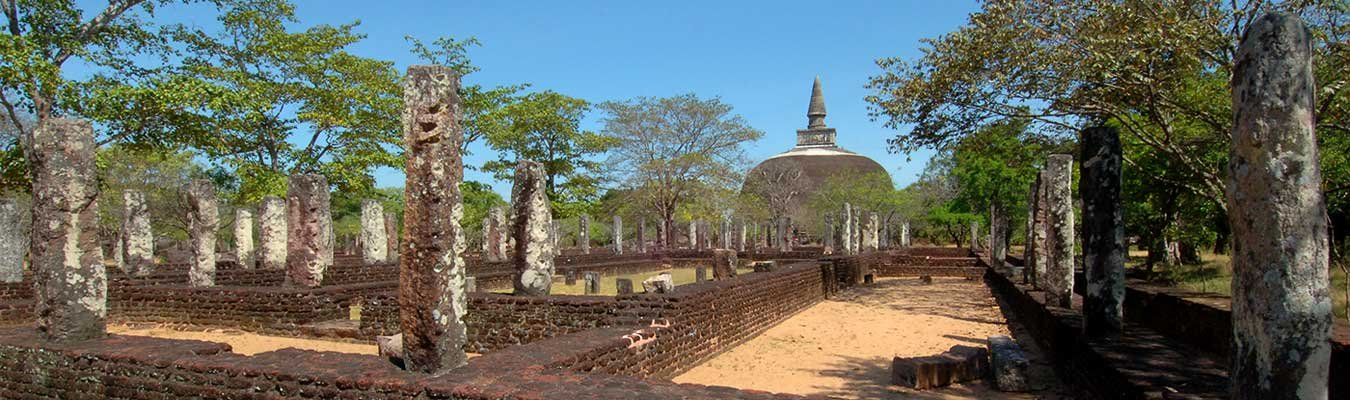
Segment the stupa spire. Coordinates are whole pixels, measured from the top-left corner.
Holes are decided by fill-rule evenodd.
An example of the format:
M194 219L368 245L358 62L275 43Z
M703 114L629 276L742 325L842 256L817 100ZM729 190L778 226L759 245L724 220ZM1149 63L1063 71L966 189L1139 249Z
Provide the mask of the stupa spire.
M813 129L825 127L824 119L826 115L825 107L821 85L820 77L816 76L814 82L807 115L808 117L808 129Z

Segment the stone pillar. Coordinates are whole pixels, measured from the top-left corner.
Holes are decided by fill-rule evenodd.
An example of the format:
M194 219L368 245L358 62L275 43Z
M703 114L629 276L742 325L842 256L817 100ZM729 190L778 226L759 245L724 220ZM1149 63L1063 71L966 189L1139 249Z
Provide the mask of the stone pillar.
M240 265L244 269L253 269L255 261L255 254L253 232L253 214L251 210L242 208L236 210L236 216L234 226L235 252Z
M1067 308L1071 307L1074 269L1074 218L1071 186L1073 158L1069 154L1055 154L1049 156L1047 171L1049 175L1047 188L1049 255L1045 285L1047 304Z
M583 279L583 286L584 294L592 295L600 293L601 287L601 276L599 272L587 271L582 273Z
M551 220L548 227L552 245L555 249L560 248L561 244L562 235L561 222L557 220Z
M656 243L656 247L661 250L667 250L674 247L671 241L672 234L669 231L673 229L673 225L668 225L663 219L657 223L658 239Z
M189 226L188 233L192 258L188 273L188 282L190 286L199 287L213 287L216 270L216 231L218 224L218 212L216 195L214 186L209 180L199 179L189 182L185 192L187 199L189 213L188 218Z
M698 250L698 234L697 236L698 225L696 220L691 220L689 223L688 237L689 241L689 248L692 250Z
M1034 214L1034 222L1031 241L1033 259L1027 260L1027 266L1031 269L1032 285L1040 290L1044 288L1047 277L1050 255L1048 196L1049 196L1049 172L1043 170L1038 173L1035 183L1036 191L1033 204Z
M736 232L737 242L737 250L742 252L747 250L747 228L746 224L743 222L738 225L738 231Z
M712 249L714 245L712 233L713 231L711 223L707 221L700 221L700 232L702 232L701 238L703 239L702 249Z
M402 235L398 228L397 213L390 212L384 214L384 223L386 235L386 247L387 251L386 256L386 262L393 263L397 263L399 258L399 252L401 251L399 247L399 237Z
M1008 225L1008 221L1004 205L996 199L995 201L991 202L990 211L990 257L989 264L996 268L1002 268L1005 266L1007 243L1006 244Z
M720 232L722 245L722 248L727 249L733 249L732 231L731 222L729 218L724 217L721 222L721 228Z
M911 234L910 225L909 221L903 221L901 227L901 231L900 246L907 248L911 246Z
M840 241L843 255L853 255L853 236L852 232L853 228L853 210L851 204L845 202L842 218L843 219L840 231Z
M867 212L867 218L863 232L865 251L873 252L879 250L879 238L878 234L879 230L879 218L877 212Z
M580 216L578 221L577 244L583 254L590 254L589 220L589 216L584 214Z
M1331 348L1332 302L1329 293L1329 257L1328 226L1316 138L1316 108L1312 36L1297 15L1274 13L1262 16L1250 25L1237 52L1232 82L1235 123L1228 167L1226 192L1233 247L1232 323L1234 331L1230 370L1230 390L1234 399L1327 399Z
M1124 262L1126 257L1122 200L1121 193L1122 149L1118 132L1113 128L1099 127L1085 130L1081 143L1080 191L1082 198L1084 268L1087 282L1083 303L1084 331L1087 336L1110 336L1121 332L1123 325L1123 303L1125 292Z
M695 267L695 282L702 282L707 281L707 269L703 267Z
M285 269L287 256L288 234L286 204L283 199L273 196L267 196L262 199L260 206L259 236L261 245L261 269Z
M0 198L0 282L7 283L14 283L21 282L23 278L23 263L25 251L27 244L24 233L24 228L21 223L22 214L15 198Z
M290 176L287 198L287 252L286 263L288 272L287 276L289 284L305 287L317 287L321 285L323 275L330 262L333 249L333 237L331 229L331 217L329 185L325 177L317 174L298 174Z
M482 244L482 252L484 260L490 262L499 262L506 261L507 257L507 244L508 230L506 220L505 210L499 206L495 206L489 209L488 216L484 218L482 229L483 233Z
M72 342L103 337L105 333L107 286L106 270L103 265L97 232L97 200L98 195L92 126L86 121L63 119L50 119L40 123L33 132L27 150L26 158L32 179L33 196L30 252L32 269L35 275L35 313L39 337L47 340Z
M969 235L969 246L972 251L978 251L981 249L980 242L980 223L977 221L972 221L969 226L970 230Z
M863 211L860 209L854 209L850 217L851 219L850 224L851 228L850 230L851 236L850 241L851 245L850 254L856 255L861 253L862 245L862 235L863 227L860 222L862 217Z
M718 281L731 279L736 277L737 257L736 252L729 250L719 249L714 251L713 258L713 279Z
M638 219L639 223L638 231L636 232L637 250L640 253L647 253L647 217L641 217Z
M613 219L612 228L612 245L614 254L619 255L623 254L623 229L622 220L619 215L615 215L611 218Z
M631 279L623 278L616 278L616 295L628 295L633 294L633 284Z
M548 230L552 216L544 185L544 170L542 164L528 160L520 160L516 167L512 196L512 203L514 208L512 234L515 238L513 286L515 295L544 296L550 293L552 278L554 271L554 258L557 253L555 246L550 246Z
M400 248L399 285L400 328L403 336L405 368L414 372L434 373L459 367L467 364L467 356L463 349L467 339L466 327L462 319L467 309L467 291L466 265L461 255L467 246L461 224L463 209L460 187L463 176L463 165L460 151L463 135L460 118L462 112L458 74L448 67L416 65L408 67L404 85L404 108L402 116L406 174L405 193L404 246Z
M832 251L835 245L835 240L834 238L836 229L832 215L827 213L824 217L824 233L821 238L822 245L828 255Z
M133 190L127 190L123 192L124 212L122 225L121 240L116 251L122 253L125 266L124 272L138 276L145 276L154 272L155 265L153 252L154 246L153 234L151 226L148 206L144 193Z
M882 224L881 227L882 228L881 233L879 237L880 242L879 243L880 248L886 249L892 247L892 230L892 223L888 221Z
M387 243L384 210L383 204L373 199L367 199L362 201L361 232L362 254L364 263L368 265L383 263L388 259L387 252Z

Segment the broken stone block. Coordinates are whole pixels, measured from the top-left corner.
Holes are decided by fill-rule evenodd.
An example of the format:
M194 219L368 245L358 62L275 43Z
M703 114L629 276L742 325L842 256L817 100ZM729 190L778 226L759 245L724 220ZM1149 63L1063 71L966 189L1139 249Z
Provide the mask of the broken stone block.
M758 262L753 262L753 268L754 272L771 272L775 269L776 265L776 261L762 261Z
M707 280L707 269L702 267L696 267L695 272L696 278L696 282L703 282Z
M565 284L570 286L571 285L575 285L578 277L576 269L568 269L563 271Z
M376 336L377 347L379 356L385 358L392 363L401 367L404 365L403 358L404 354L403 345L403 336L402 333L388 336Z
M617 295L625 295L633 293L633 283L631 279L623 278L617 278L616 281L616 291Z
M666 271L657 275L651 277L643 281L642 284L645 292L651 294L657 294L672 293L675 288L672 275Z
M987 337L991 358L991 363L995 386L1000 390L1007 392L1022 392L1030 390L1029 379L1029 362L1020 346L1011 338L1005 335L996 335Z
M736 277L737 256L735 251L723 249L714 250L713 259L713 280L728 280Z
M597 272L588 271L583 273L584 289L585 294L597 294L600 292L601 278L601 274Z
M905 358L895 356L892 367L892 383L920 390L942 387L955 383L980 379L985 376L988 370L988 351L983 347L957 345L940 355Z

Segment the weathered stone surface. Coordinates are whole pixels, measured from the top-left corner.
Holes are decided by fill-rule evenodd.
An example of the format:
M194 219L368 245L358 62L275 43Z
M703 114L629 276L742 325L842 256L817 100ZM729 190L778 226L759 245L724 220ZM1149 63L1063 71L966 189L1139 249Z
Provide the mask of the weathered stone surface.
M721 240L722 248L729 249L736 249L733 246L731 219L723 217L722 221L720 234L721 236Z
M1125 293L1125 276L1124 265L1126 254L1121 186L1122 150L1118 132L1113 128L1099 127L1085 130L1080 146L1082 151L1079 188L1082 198L1083 231L1082 235L1085 276L1087 281L1083 301L1084 331L1087 336L1107 336L1117 334L1123 329L1123 304Z
M386 247L387 251L386 256L386 262L393 263L397 263L400 251L399 244L399 237L402 235L398 228L398 222L396 213L385 213L385 219L384 223L386 235Z
M790 219L787 217L780 217L777 221L777 237L778 251L785 252L791 251L792 246L791 223Z
M144 276L153 273L155 267L153 251L154 247L154 239L150 221L149 209L143 192L132 190L124 190L123 195L124 212L118 252L122 254L123 263L125 272L139 276Z
M205 287L213 286L216 272L216 230L218 226L218 211L217 200L214 186L209 180L200 179L189 182L185 191L189 213L188 218L189 226L188 233L192 258L188 273L188 281L190 286Z
M465 286L464 292L471 293L478 292L478 288L476 284L476 277L468 276L464 278Z
M776 267L776 261L760 261L752 263L753 271L756 272L772 272Z
M725 280L736 278L736 269L738 264L736 251L721 249L714 250L712 263L713 265L713 280Z
M549 202L544 188L542 163L522 159L517 165L512 195L512 203L514 208L512 234L515 240L514 260L513 293L517 295L544 296L549 294L554 270L554 258L557 253L549 237L550 222L552 218Z
M402 333L388 336L376 336L377 347L378 355L392 363L398 365L404 365L403 357L404 355L403 338Z
M673 277L669 272L664 272L648 278L642 282L645 293L652 294L660 294L671 293L676 289L673 281Z
M1007 392L1023 392L1031 390L1029 372L1030 364L1020 346L1009 337L1005 335L996 335L987 337L988 346L990 353L992 371L995 385L999 390Z
M574 269L567 269L563 272L564 278L564 283L569 286L576 284L577 279L578 275L577 271Z
M990 254L989 264L997 269L1002 270L1006 267L1005 263L1007 252L1008 218L1005 207L1001 202L996 199L991 202L990 211Z
M612 251L616 254L623 254L623 249L624 245L623 240L623 229L622 218L618 215L614 215L612 218L613 221L611 226L612 232L611 231L612 243Z
M383 204L375 200L367 199L362 201L361 227L362 259L367 264L379 264L387 261L388 255L384 210Z
M978 251L983 248L981 244L980 233L981 233L980 224L978 221L971 221L969 228L970 232L969 233L970 248L973 250Z
M1036 218L1036 208L1038 193L1038 187L1039 177L1030 184L1027 200L1027 213L1024 230L1025 236L1022 256L1023 260L1022 277L1022 283L1027 284L1034 284L1037 271L1034 268L1036 256L1034 242L1034 231L1037 225Z
M707 281L707 269L702 267L695 267L695 281L700 282Z
M633 294L633 283L631 279L625 278L617 278L616 281L616 295L624 295Z
M97 199L99 192L96 174L92 126L84 120L50 119L40 123L34 131L26 149L33 194L30 258L35 276L35 310L38 334L48 341L80 341L105 336L107 277L102 262L97 229Z
M323 275L330 263L333 251L333 238L331 226L330 192L328 182L324 176L316 174L299 174L290 176L287 197L287 276L289 284L305 287L317 287L321 285Z
M700 232L702 232L701 237L703 241L701 249L712 249L714 245L713 235L712 234L714 231L710 222L706 221L700 221L701 223Z
M599 272L587 271L582 274L585 295L586 294L598 294L601 290L601 275Z
M648 238L647 229L647 218L643 217L638 219L639 223L638 229L636 233L637 251L640 253L647 253L647 242Z
M1039 289L1044 289L1050 262L1050 233L1048 204L1049 188L1049 172L1044 170L1039 172L1035 182L1036 191L1033 205L1035 222L1033 226L1031 243L1032 257L1025 262L1032 270L1031 274L1033 286Z
M499 207L492 207L489 211L488 216L484 218L483 223L482 253L485 260L489 262L500 262L506 260L507 250L507 233L506 214L503 208Z
M579 217L578 225L577 240L577 245L583 254L590 254L590 226L589 222L590 220L589 216L584 214Z
M461 225L463 208L460 185L464 173L460 149L464 134L459 120L462 114L458 74L448 67L416 65L408 68L404 83L404 108L402 116L406 172L405 195L404 244L399 259L399 286L400 330L403 336L405 366L410 371L433 373L460 367L468 362L463 348L468 335L463 319L467 309L466 264L461 256L467 245ZM547 240L546 231L541 230L540 240Z
M562 234L561 222L557 220L551 220L549 227L549 232L550 238L552 245L555 249L559 248L561 244Z
M236 216L234 226L235 254L240 266L245 269L253 269L255 262L255 254L253 230L253 212L245 208L240 208L236 210Z
M875 212L868 212L863 233L863 245L865 251L876 251L880 248L879 241L879 215Z
M261 255L261 269L282 269L286 267L288 236L286 204L283 199L273 196L267 196L262 199L260 206L259 234Z
M905 247L911 247L911 234L910 225L909 221L904 221L901 226L900 246Z
M842 255L854 255L853 236L852 230L854 230L853 221L853 210L851 204L845 202L842 217L843 221L840 231L840 239Z
M12 198L0 198L0 282L12 283L22 281L23 277L22 267L27 241L24 234L25 230L21 221L22 213L16 200Z
M698 249L698 222L692 219L689 223L688 235L689 245L689 249Z
M939 355L907 358L894 357L892 368L892 383L920 390L942 387L955 383L979 379L985 375L988 369L988 351L982 347L958 345Z
M1226 193L1233 244L1232 324L1234 330L1230 372L1233 399L1327 399L1331 348L1332 306L1329 290L1329 261L1328 224L1315 131L1316 113L1312 36L1298 16L1276 13L1262 16L1249 26L1237 53L1232 81L1234 128L1228 168Z
M833 214L827 213L823 216L824 234L821 239L825 254L832 254L835 246L835 239L837 227L835 226Z
M1047 304L1067 308L1071 307L1074 266L1074 216L1071 186L1073 157L1067 154L1055 154L1049 156L1047 168L1048 175L1046 200L1048 216L1048 263L1043 288L1046 292Z
M747 225L743 222L738 225L738 229L735 235L737 239L736 248L737 250L742 252L747 250Z

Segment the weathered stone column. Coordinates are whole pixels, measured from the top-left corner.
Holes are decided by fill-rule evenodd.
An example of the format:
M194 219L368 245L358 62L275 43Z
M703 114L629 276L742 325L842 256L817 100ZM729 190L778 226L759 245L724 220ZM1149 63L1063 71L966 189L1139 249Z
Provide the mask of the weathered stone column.
M853 210L851 204L845 202L842 218L843 219L840 231L841 246L843 255L853 255L853 235L852 231L854 228L852 224L853 222Z
M910 225L909 221L904 221L901 226L901 231L900 246L907 248L911 246L911 236Z
M333 239L331 232L331 215L329 186L325 177L317 174L299 174L290 176L287 198L287 276L289 284L307 287L320 287L332 251Z
M747 235L747 224L743 222L738 225L738 231L736 232L737 242L737 247L736 245L738 251L746 251Z
M979 251L981 249L980 240L980 223L977 221L972 221L970 224L969 241L971 250L975 251Z
M712 234L713 230L711 223L707 221L700 221L701 223L700 232L702 232L701 238L703 239L702 249L711 249L714 247L713 236Z
M30 247L31 265L35 275L35 313L39 338L55 341L80 341L105 336L107 285L106 270L103 266L97 231L97 199L99 192L96 175L92 125L85 121L64 119L49 119L39 124L32 134L26 157L33 181L32 232Z
M990 257L989 264L996 268L1004 268L1006 259L1008 220L1006 213L1005 207L1000 201L996 200L991 202L990 211Z
M1122 148L1118 133L1114 128L1098 127L1085 130L1081 143L1080 191L1082 198L1084 261L1086 288L1083 303L1084 331L1087 336L1108 336L1120 333L1123 326L1123 304L1125 293L1124 261L1126 257L1122 200L1121 195Z
M461 225L463 207L460 186L463 175L463 165L459 149L464 136L459 121L462 113L458 74L448 67L416 65L408 67L404 85L404 108L402 116L406 174L405 193L404 246L400 248L399 285L400 328L403 336L405 366L410 371L434 373L459 367L467 364L467 356L463 349L468 333L462 319L467 309L466 264L461 256L467 245Z
M362 254L364 263L368 265L382 263L387 261L387 243L384 210L383 204L373 199L367 199L362 202L361 230Z
M1036 185L1035 201L1033 205L1035 221L1033 227L1031 244L1034 257L1027 261L1027 266L1032 269L1032 285L1039 289L1044 289L1050 262L1050 234L1048 201L1049 193L1049 171L1042 170L1038 174L1035 185Z
M218 226L218 211L216 195L214 186L209 180L200 179L191 181L188 185L185 192L187 199L189 213L188 217L189 225L188 233L193 260L189 266L188 279L189 286L204 287L214 286L214 281L216 270L216 230Z
M862 247L862 235L863 227L861 223L862 220L863 210L859 208L855 208L851 214L851 219L850 224L851 228L850 232L852 236L850 239L851 247L851 254L856 255L861 253Z
M580 216L578 221L577 244L583 254L590 254L589 216L584 214Z
M619 215L615 215L611 218L613 219L612 228L612 245L614 254L619 255L623 254L623 229L622 220Z
M1036 225L1035 216L1035 208L1037 193L1037 179L1030 184L1027 200L1027 214L1024 231L1025 231L1024 246L1022 256L1023 260L1022 283L1027 284L1032 284L1035 275L1034 264L1035 253L1034 252L1034 230Z
M721 222L720 238L721 240L722 248L727 249L733 249L732 231L731 222L729 218L724 217Z
M698 250L698 235L697 233L698 229L698 224L696 220L691 220L689 223L688 237L689 241L689 248L692 250Z
M561 222L555 219L550 222L548 227L550 234L551 242L554 248L556 249L560 248L561 244L562 234Z
M823 218L824 232L821 237L822 245L827 254L831 253L835 245L835 241L836 227L835 228L832 214L826 213Z
M499 262L506 261L508 236L508 231L505 212L503 208L498 206L490 208L488 216L483 220L483 247L482 252L485 260L491 262Z
M1074 218L1071 186L1073 158L1069 154L1055 154L1049 156L1047 171L1049 175L1047 192L1049 243L1049 256L1045 286L1047 303L1060 307L1071 308L1074 268Z
M1233 240L1233 272L1232 321L1234 331L1230 371L1232 396L1236 399L1327 399L1331 348L1332 304L1329 289L1329 259L1328 226L1316 138L1316 108L1312 36L1298 16L1274 12L1263 16L1250 25L1237 52L1232 82L1235 122L1228 168L1226 194Z
M401 251L399 247L399 237L402 235L398 228L398 222L396 213L391 212L384 214L385 219L384 223L386 235L386 243L387 255L386 262L393 263L397 263L399 258L399 252Z
M639 223L638 230L636 234L637 250L640 253L647 253L647 217L641 217L638 219Z
M9 283L21 282L23 278L23 262L25 250L27 245L21 220L22 214L15 198L0 198L0 282Z
M514 259L513 293L517 295L544 296L550 293L552 278L554 271L554 258L557 253L555 246L550 246L548 231L552 216L543 181L544 170L542 164L528 160L520 160L516 167L512 196L512 203L514 208L512 234L515 239Z
M253 214L251 210L243 208L236 209L236 216L234 226L235 252L240 266L244 269L251 269L254 267L255 255L253 232Z
M735 251L724 249L718 249L713 251L713 280L728 280L736 277L737 256Z
M117 251L122 253L125 267L125 272L137 276L145 276L153 273L155 266L153 252L154 245L153 234L150 221L149 210L144 193L133 190L123 191L124 211L121 238Z
M863 232L863 240L865 251L877 251L879 248L879 239L878 235L879 227L879 218L877 212L867 212L867 218Z
M273 196L267 196L262 199L260 206L259 236L261 245L261 269L282 269L286 267L288 236L286 202L280 198Z
M790 223L788 217L780 217L776 222L777 226L778 248L779 252L787 252L791 250Z

